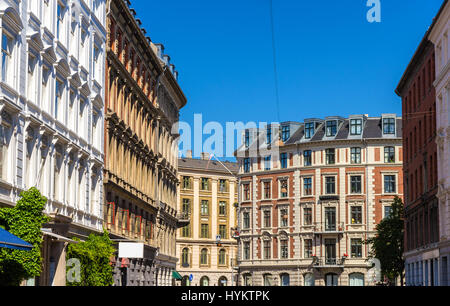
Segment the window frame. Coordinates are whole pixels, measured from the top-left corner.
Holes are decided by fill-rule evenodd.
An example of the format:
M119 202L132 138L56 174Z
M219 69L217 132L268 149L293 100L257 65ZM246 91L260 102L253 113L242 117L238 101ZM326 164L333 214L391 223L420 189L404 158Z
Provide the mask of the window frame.
M352 136L361 135L362 133L362 119L350 119L350 135Z

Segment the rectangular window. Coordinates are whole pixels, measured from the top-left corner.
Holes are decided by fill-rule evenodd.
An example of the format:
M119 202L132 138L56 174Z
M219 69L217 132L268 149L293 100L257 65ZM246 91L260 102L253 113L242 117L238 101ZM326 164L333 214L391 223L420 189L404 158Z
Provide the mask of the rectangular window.
M287 198L288 196L288 181L287 179L283 179L281 180L280 181L280 198Z
M2 35L2 81L6 82L8 79L8 75L12 54L12 40L9 36L4 33Z
M191 237L191 232L190 225L188 225L182 228L182 237L187 237L185 238Z
M245 158L244 161L244 171L245 173L249 173L250 171L250 158Z
M304 257L307 258L311 258L312 256L312 239L305 239L304 242Z
M313 137L314 133L314 123L306 123L305 126L305 139L311 139Z
M207 224L201 224L201 238L209 238L209 225Z
M247 147L248 148L250 144L250 133L247 129L245 132L245 147Z
M201 215L204 216L208 216L209 214L209 204L208 200L202 200L201 203Z
M190 201L190 199L183 199L182 202L182 212L186 214L190 214L191 210Z
M351 189L351 193L357 193L357 194L361 193L362 188L361 185L361 176L350 176Z
M333 148L331 149L326 149L326 164L335 164L335 149Z
M307 178L303 178L303 183L304 187L303 190L303 194L304 196L308 196L312 195L312 178L310 177L305 177Z
M227 187L226 180L222 179L220 179L219 182L219 192L223 193L227 192Z
M290 126L283 126L282 129L282 141L285 142L290 138Z
M57 80L56 79L55 88L55 100L54 109L55 113L54 114L56 119L58 119L59 115L60 108L62 105L62 99L63 85L61 81Z
M271 189L270 182L265 182L263 183L264 187L264 199L270 199L271 197Z
M281 227L288 227L288 209L284 208L280 210L280 220L281 218L280 223Z
M264 216L264 220L263 218L264 223L264 227L266 228L270 228L271 226L271 214L270 210L264 210L263 212Z
M219 235L220 235L222 239L227 239L227 229L226 225L219 225Z
M244 212L243 215L243 228L246 229L250 228L250 213L248 212Z
M272 131L271 127L268 127L266 131L266 142L267 144L271 144L272 142Z
M325 177L326 189L326 194L335 194L335 178L334 176L332 177Z
M312 225L312 208L304 208L304 225Z
M227 206L225 201L220 201L219 204L219 215L224 216L226 216Z
M270 155L265 157L264 156L265 169L266 171L271 169L271 157Z
M271 242L269 241L264 241L263 246L264 244L264 259L270 259L271 257Z
M336 135L337 131L337 121L335 120L331 121L327 121L326 124L326 136L328 137L332 137Z
M311 166L312 164L312 157L311 159L312 151L310 150L305 150L303 154L304 156L304 166Z
M361 135L362 131L362 119L351 119L350 122L350 135Z
M395 134L395 118L384 118L383 121L383 134Z
M209 179L207 178L202 178L201 181L201 190L208 191L209 191Z
M64 14L64 8L59 2L57 5L57 27L56 31L57 39L61 39L62 37L63 26Z
M352 149L351 147L351 163L353 164L357 164L361 163L361 148L357 147L353 147Z
M243 195L244 201L249 201L250 199L250 184L243 184Z
M351 239L351 257L354 258L361 258L362 256L362 240L360 239Z
M351 224L362 224L362 207L360 206L352 206L351 209Z
M391 206L384 206L384 218L389 218L391 214L392 208Z
M393 147L385 147L384 150L384 159L385 163L395 163L395 148Z
M282 153L281 152L280 157L281 168L285 169L286 167L287 169L288 162L288 158L287 153Z
M247 260L250 259L250 242L244 242L243 245L243 259Z
M287 259L288 257L288 240L281 240L280 243L280 248L281 258L283 259Z
M191 189L191 182L190 178L191 177L185 176L183 178L183 189Z
M396 191L396 182L395 175L385 175L384 178L384 192L387 193L395 193Z

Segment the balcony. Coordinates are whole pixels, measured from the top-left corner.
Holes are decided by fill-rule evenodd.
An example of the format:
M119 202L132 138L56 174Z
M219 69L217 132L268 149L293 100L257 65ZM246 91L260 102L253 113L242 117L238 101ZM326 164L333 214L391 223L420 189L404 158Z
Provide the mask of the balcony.
M312 265L317 268L343 268L344 266L345 258L338 258L320 257L313 257L313 261Z
M187 226L190 222L190 214L186 212L182 212L182 213L177 214L177 227L180 228Z
M339 234L344 232L344 224L343 222L339 223L316 222L314 230L315 234Z

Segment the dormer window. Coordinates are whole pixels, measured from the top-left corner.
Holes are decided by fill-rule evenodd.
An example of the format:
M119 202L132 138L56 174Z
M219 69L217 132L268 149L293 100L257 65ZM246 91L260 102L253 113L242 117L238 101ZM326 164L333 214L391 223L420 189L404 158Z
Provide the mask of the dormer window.
M361 135L362 131L362 119L351 119L350 122L350 135Z
M287 126L283 126L282 129L282 141L285 142L290 138L290 127L288 124Z
M332 137L336 135L337 131L337 121L335 120L331 120L333 121L327 121L326 124L326 136L328 137Z
M383 118L383 134L395 134L395 118Z
M314 129L315 131L314 124L313 122L310 123L306 123L305 126L305 139L311 139L314 134Z
M266 133L266 142L267 144L271 144L272 142L272 132L271 127L268 127Z

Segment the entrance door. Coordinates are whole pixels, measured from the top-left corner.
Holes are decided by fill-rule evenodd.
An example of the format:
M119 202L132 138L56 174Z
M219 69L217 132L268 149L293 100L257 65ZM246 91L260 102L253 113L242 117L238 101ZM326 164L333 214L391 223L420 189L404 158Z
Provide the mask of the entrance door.
M338 286L338 278L337 274L333 273L328 273L330 274L326 274L325 279L326 282L326 286Z
M327 265L335 265L336 263L336 240L334 239L325 239L325 260Z

